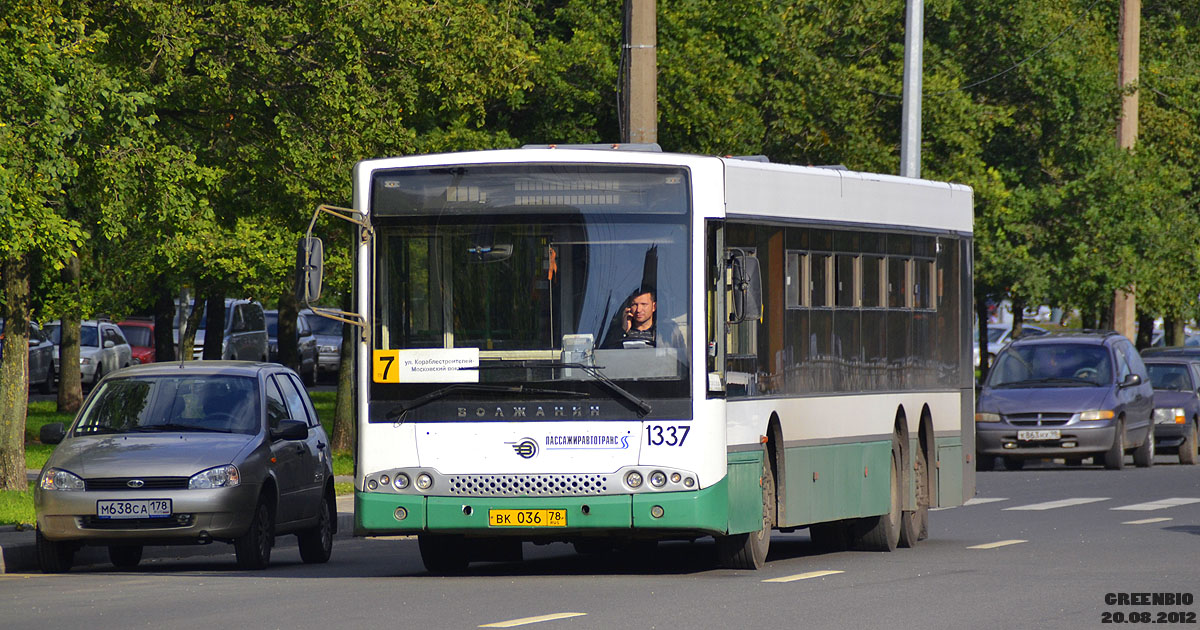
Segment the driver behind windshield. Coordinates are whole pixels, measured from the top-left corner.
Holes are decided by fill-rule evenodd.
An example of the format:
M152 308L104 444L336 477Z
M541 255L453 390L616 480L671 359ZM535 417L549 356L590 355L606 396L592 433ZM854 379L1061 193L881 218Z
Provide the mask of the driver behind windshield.
M683 348L681 334L673 322L667 320L662 327L658 326L656 292L653 288L643 286L634 290L625 301L623 309L619 313L619 328L615 326L610 330L602 347L611 349L616 348L636 349L641 348L666 347Z

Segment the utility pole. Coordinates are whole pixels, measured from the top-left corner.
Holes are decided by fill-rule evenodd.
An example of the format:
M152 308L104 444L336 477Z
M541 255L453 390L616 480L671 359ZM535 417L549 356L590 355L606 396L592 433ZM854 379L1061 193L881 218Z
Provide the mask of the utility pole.
M904 177L919 178L921 169L921 118L923 74L923 0L907 0L905 50L902 101L901 158L900 175Z
M1117 142L1120 149L1132 150L1135 145L1138 131L1138 95L1137 86L1139 66L1140 16L1141 0L1121 0L1119 28L1118 84L1122 91L1122 108L1117 130ZM1113 325L1115 330L1130 339L1135 339L1136 308L1135 286L1116 290L1113 305Z
M656 25L656 0L625 0L625 34L623 62L628 64L624 77L621 108L624 114L621 127L622 143L657 143Z

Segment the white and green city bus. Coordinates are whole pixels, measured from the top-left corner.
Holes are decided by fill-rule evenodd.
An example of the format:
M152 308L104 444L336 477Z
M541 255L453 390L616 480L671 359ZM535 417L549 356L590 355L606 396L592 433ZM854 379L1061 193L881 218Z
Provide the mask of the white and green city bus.
M355 361L357 431L355 529L358 535L417 534L425 567L436 572L463 570L473 560L520 558L521 542L573 542L580 551L713 536L722 567L760 568L773 530L808 529L818 543L887 550L923 539L930 507L959 505L974 492L973 386L970 335L972 191L965 186L829 168L788 166L755 159L669 154L652 147L545 147L365 160L354 171L354 210L325 209L357 223L352 320L362 325ZM306 285L319 294L319 260L310 250ZM641 319L630 325L630 302L640 297Z

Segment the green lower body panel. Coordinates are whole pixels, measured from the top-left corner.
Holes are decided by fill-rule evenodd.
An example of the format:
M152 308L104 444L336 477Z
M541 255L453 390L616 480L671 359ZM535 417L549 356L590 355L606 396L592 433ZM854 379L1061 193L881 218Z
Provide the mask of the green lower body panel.
M785 450L784 473L785 479L780 489L786 498L780 526L798 526L822 522L879 515L888 511L890 499L891 441L874 442L790 448Z
M665 532L704 534L725 533L729 509L725 479L714 486L694 492L673 492L577 497L496 498L492 497L429 497L355 491L355 514L356 534L365 535L408 534L427 532L486 535L507 535L553 538L557 536L629 534L636 530L657 530ZM491 510L566 510L566 526L491 526L489 520Z

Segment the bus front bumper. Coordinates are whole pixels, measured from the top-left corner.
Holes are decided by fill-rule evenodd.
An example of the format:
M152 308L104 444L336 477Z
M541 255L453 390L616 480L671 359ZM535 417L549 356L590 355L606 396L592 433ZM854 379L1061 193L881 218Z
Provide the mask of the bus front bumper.
M635 530L671 531L701 535L718 535L728 532L728 496L726 480L699 491L667 492L577 497L454 497L409 495L355 491L355 534L361 536L407 534L428 532L485 536L515 536L527 538L569 538L584 535L630 535ZM565 522L561 525L492 525L489 516L495 510L565 510Z

